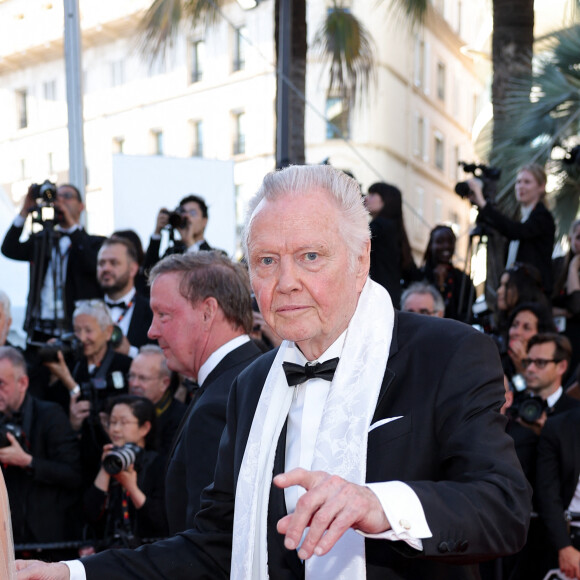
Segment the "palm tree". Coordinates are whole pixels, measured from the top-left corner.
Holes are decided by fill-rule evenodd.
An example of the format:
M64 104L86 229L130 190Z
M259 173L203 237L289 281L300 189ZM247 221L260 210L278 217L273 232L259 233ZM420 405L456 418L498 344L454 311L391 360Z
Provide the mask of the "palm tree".
M546 165L550 174L556 181L556 193L553 200L559 235L566 234L578 211L580 192L580 140L578 136L580 129L580 25L576 25L553 34L546 44L544 56L539 59L535 72L529 76L514 80L510 83L505 106L505 110L511 121L511 131L496 147L496 155L504 159L504 167L508 178L515 174L518 167L533 160ZM508 208L510 203L514 203L511 188L503 187L501 199Z
M334 0L333 6L327 13L327 18L317 38L317 45L321 49L321 57L327 61L330 70L329 91L337 89L344 98L353 101L357 95L362 95L369 87L374 65L372 40L363 25L349 11ZM279 165L304 164L304 143L305 89L307 46L306 0L275 0L275 32L276 54L279 54L280 24L282 20L290 39L288 65L288 71L283 74L277 74L277 99L281 98L283 88L289 88L286 93L288 99L286 124L289 129L287 158L281 159L277 156ZM211 27L218 19L221 7L227 0L155 0L142 20L142 49L154 58L165 51L176 37L182 20L186 19L194 26ZM291 18L283 21L280 16L283 8Z

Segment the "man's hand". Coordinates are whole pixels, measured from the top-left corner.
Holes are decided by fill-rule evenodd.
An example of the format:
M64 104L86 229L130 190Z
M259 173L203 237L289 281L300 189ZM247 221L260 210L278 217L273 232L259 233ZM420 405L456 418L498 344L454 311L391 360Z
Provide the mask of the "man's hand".
M12 433L7 432L5 437L10 441L10 445L6 447L0 448L0 463L24 468L29 466L32 461L32 456L23 449Z
M20 214L21 217L26 218L29 212L37 205L36 202L35 197L33 194L33 185L31 184L28 189L27 194L24 199Z
M34 560L16 560L17 580L70 580L70 574L68 566L62 563L55 563L49 564Z
M519 417L517 418L517 422L523 426L533 431L536 435L540 436L543 428L547 420L547 414L544 410L539 418L534 422L532 423L524 421Z
M473 177L466 181L470 189L469 200L481 209L484 208L487 202L483 194L483 191L480 179Z
M559 550L559 566L561 571L569 578L580 578L580 552L572 546L568 546Z
M170 212L165 208L161 208L157 216L154 234L160 235L163 228L167 226L169 222L169 218Z
M351 483L339 477L320 471L315 472L297 468L286 473L278 475L274 478L274 484L281 488L299 485L306 489L306 493L298 500L295 512L280 519L277 526L278 532L285 535L285 547L290 550L296 549L300 542L305 528L310 527L298 553L299 557L304 560L309 558L314 554L321 556L329 552L342 535L350 528L371 534L380 533L391 528L387 518L377 497L369 488Z
M73 395L70 397L69 414L70 421L74 431L79 431L84 420L90 413L90 401L83 400L78 402L79 395Z

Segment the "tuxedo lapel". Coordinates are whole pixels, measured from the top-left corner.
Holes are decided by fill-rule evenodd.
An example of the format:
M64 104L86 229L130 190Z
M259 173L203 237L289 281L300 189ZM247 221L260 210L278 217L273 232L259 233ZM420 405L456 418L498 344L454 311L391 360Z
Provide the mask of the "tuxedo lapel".
M271 483L268 507L267 537L268 549L268 561L269 577L278 580L292 580L304 578L304 567L297 555L296 550L287 550L284 545L284 536L277 531L277 522L287 514L284 491ZM287 420L279 437L274 461L273 476L285 472L285 456L287 425Z

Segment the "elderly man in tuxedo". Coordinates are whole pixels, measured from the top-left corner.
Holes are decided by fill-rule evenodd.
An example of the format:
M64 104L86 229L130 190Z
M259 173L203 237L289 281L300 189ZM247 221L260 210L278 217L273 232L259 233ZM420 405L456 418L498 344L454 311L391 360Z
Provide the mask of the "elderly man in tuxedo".
M477 561L518 550L524 543L530 510L530 492L499 411L503 398L502 372L496 346L484 335L461 323L394 311L388 293L368 278L370 242L367 216L356 181L330 166L292 167L267 175L249 210L244 243L254 292L266 321L284 341L278 350L265 354L238 376L230 392L226 427L223 434L213 484L204 490L194 529L133 552L120 550L96 555L79 562L46 565L20 563L19 580L68 578L109 579L213 578L252 579L433 579L478 578Z

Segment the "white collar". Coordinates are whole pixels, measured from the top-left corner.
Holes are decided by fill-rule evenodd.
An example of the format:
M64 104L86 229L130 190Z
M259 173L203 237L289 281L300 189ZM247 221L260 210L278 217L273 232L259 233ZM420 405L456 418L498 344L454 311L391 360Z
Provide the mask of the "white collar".
M250 337L246 334L243 334L232 339L224 344L214 351L202 365L198 371L197 382L201 386L207 377L228 354L240 346L250 341Z
M557 390L547 397L546 401L549 408L551 408L555 405L562 395L563 393L563 388L561 385Z
M105 302L108 303L118 303L123 302L127 305L132 301L136 293L136 290L134 286L131 290L123 296L117 300L112 299L111 297L106 294L105 295Z

